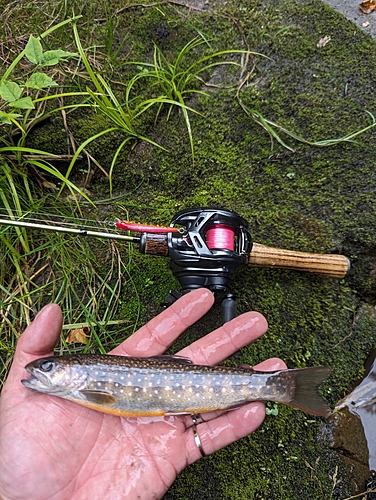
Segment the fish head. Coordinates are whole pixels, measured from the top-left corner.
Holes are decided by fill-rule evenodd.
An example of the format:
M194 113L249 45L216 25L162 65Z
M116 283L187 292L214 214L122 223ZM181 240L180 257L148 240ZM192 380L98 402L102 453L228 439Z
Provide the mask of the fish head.
M63 396L71 391L83 386L87 377L87 372L83 370L79 363L69 362L62 357L48 357L35 360L25 366L26 371L30 372L31 378L20 380L25 387L39 392Z

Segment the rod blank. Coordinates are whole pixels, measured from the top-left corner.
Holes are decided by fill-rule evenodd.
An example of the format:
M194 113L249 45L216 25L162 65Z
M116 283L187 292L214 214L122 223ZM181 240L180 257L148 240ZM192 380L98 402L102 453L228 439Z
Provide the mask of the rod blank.
M4 219L0 219L0 225L4 225L22 227L35 229L46 230L63 233L76 234L80 236L98 237L103 238L112 239L135 242L135 241L139 241L139 238L134 237L125 235L121 235L114 233L92 231L90 230L75 228L69 228L61 226L54 226L46 224L40 224L28 222L20 220Z

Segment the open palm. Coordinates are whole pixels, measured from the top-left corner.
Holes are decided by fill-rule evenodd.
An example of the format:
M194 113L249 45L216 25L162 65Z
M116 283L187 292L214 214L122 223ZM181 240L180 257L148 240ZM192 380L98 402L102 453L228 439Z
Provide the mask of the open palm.
M192 418L188 415L145 418L126 418L103 414L62 399L28 390L19 381L27 376L24 366L38 357L51 355L61 330L62 318L60 308L51 303L41 311L19 340L13 364L0 398L0 499L5 500L83 500L160 499L182 469L202 457L200 451L195 443ZM111 354L139 356L161 355L183 331L209 310L213 302L211 291L201 289L184 296L116 348ZM195 364L217 364L237 350L263 334L267 328L266 320L259 313L251 312L242 315L182 350L179 354L191 358ZM265 413L262 402L253 402L233 411L203 414L204 423L196 427L204 452L209 454L254 431L262 423ZM280 359L270 359L257 367L264 370L274 370L286 368Z

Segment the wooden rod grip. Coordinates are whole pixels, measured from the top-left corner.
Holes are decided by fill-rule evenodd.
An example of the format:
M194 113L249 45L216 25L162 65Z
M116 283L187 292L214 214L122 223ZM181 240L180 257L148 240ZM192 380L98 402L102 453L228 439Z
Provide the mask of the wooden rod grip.
M333 254L314 254L269 247L258 243L254 243L247 262L250 267L262 267L279 268L297 270L315 273L329 277L340 279L345 277L350 268L350 261L346 256Z

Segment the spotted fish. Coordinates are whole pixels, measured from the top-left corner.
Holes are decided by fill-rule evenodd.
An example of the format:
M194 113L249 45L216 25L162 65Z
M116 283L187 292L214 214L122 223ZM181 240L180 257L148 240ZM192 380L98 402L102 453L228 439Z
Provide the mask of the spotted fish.
M253 400L269 400L294 406L314 415L327 415L331 412L316 389L329 374L329 369L325 367L316 367L268 372L257 371L246 367L237 367L195 365L187 358L176 356L159 356L146 358L106 355L69 355L37 359L25 367L32 377L21 381L24 386L33 390L66 399L95 410L115 415L128 417L191 414L235 408Z

